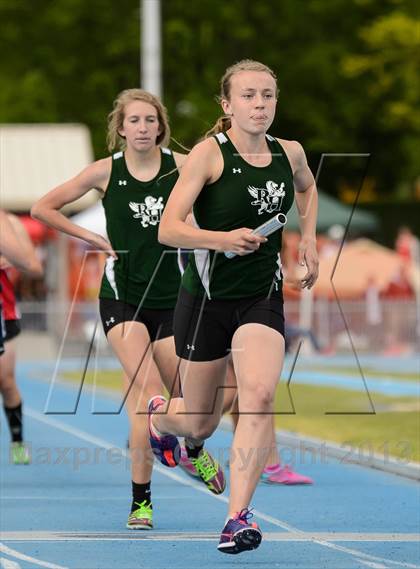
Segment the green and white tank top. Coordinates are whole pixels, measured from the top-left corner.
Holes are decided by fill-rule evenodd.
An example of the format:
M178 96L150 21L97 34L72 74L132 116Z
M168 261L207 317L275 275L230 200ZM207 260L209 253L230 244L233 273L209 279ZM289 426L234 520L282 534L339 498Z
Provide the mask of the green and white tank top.
M118 259L114 261L110 256L107 260L100 290L100 298L112 298L137 306L141 303L142 308L169 309L175 306L181 278L179 255L177 250L158 243L158 232L159 224L165 205L178 177L178 173L173 155L169 149L161 148L161 166L157 175L151 181L143 182L133 177L128 170L123 151L112 155L112 168L111 177L102 202L105 212L108 236L113 248L117 253Z
M280 212L286 214L292 205L294 198L293 173L287 157L280 143L270 135L266 135L267 143L272 155L271 163L265 167L256 167L245 161L238 152L226 133L218 133L215 137L223 157L224 165L221 177L216 181L203 187L192 209L197 227L207 230L218 231L229 231L243 227L255 228ZM209 299L235 299L252 296L273 294L281 288L281 268L280 255L282 231L277 231L254 253L229 259L223 253L204 249L197 249L190 254L188 266L182 278L182 285L191 293L196 295L206 293Z

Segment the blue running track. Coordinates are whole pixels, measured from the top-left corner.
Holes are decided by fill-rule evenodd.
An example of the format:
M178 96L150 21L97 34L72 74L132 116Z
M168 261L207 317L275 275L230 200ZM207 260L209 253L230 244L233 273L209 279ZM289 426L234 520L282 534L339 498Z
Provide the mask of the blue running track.
M76 414L44 414L49 385L42 377L48 366L19 367L19 380L25 403L25 430L32 447L33 463L29 466L10 465L8 431L3 428L1 433L0 526L1 533L0 569L61 568L82 569L203 569L232 567L302 569L365 569L420 568L420 503L419 484L404 478L330 459L298 466L301 471L315 479L314 487L293 487L260 485L254 498L255 516L265 535L259 550L235 556L222 555L216 548L226 514L226 496L214 497L206 488L187 477L179 468L171 470L157 464L153 476L154 530L149 532L135 532L124 529L130 503L130 467L126 456L127 420L124 414L92 414L92 392L83 391ZM74 387L60 384L54 390L54 407L65 409L72 408L76 391ZM226 456L232 435L221 428L209 441L208 448L218 456ZM96 394L95 412L117 407L115 400L107 396Z

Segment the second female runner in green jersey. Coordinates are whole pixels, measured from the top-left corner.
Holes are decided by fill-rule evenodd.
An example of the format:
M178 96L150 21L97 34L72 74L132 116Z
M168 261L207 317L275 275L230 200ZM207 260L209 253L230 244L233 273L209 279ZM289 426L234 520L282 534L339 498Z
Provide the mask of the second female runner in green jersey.
M180 284L180 273L177 250L160 244L157 239L161 217L185 157L166 148L169 137L167 111L158 98L141 89L129 89L120 93L108 118L108 145L110 150L120 149L107 158L94 162L75 177L51 191L32 207L32 215L51 226L88 242L91 246L108 254L100 291L100 314L107 339L123 368L128 394L126 404L131 426L130 441L133 498L127 529L152 529L151 479L153 460L148 434L146 409L148 400L162 390L161 379L171 394L176 393L176 384L178 360L175 353L172 325L174 308ZM109 241L72 223L58 210L93 189L100 191L105 214ZM176 437L169 435L161 458L167 466L176 466L179 460L179 446ZM197 465L210 460L208 453L187 440L191 453L200 453ZM161 395L153 401L160 406L167 403ZM219 472L218 465L214 465L215 474Z

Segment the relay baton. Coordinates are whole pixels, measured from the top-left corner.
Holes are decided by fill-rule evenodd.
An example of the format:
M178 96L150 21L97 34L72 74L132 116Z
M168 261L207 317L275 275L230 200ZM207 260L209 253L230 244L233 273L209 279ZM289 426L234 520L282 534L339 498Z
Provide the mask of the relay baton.
M279 213L252 231L252 234L258 235L266 237L270 235L281 228L285 226L287 222L287 217L283 213ZM226 257L230 259L236 256L237 254L233 252L229 251L224 253Z

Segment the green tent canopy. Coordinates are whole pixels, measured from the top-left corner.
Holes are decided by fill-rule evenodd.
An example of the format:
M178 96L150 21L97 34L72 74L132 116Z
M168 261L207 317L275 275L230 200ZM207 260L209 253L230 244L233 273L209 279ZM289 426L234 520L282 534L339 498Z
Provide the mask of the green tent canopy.
M352 206L345 204L321 191L318 191L319 198L317 232L324 233L332 226L338 224L347 227L352 210ZM378 228L378 221L376 216L369 212L363 211L360 207L356 207L352 217L349 229L350 233L371 232ZM299 231L299 222L295 202L287 215L288 219L286 229L294 231Z

